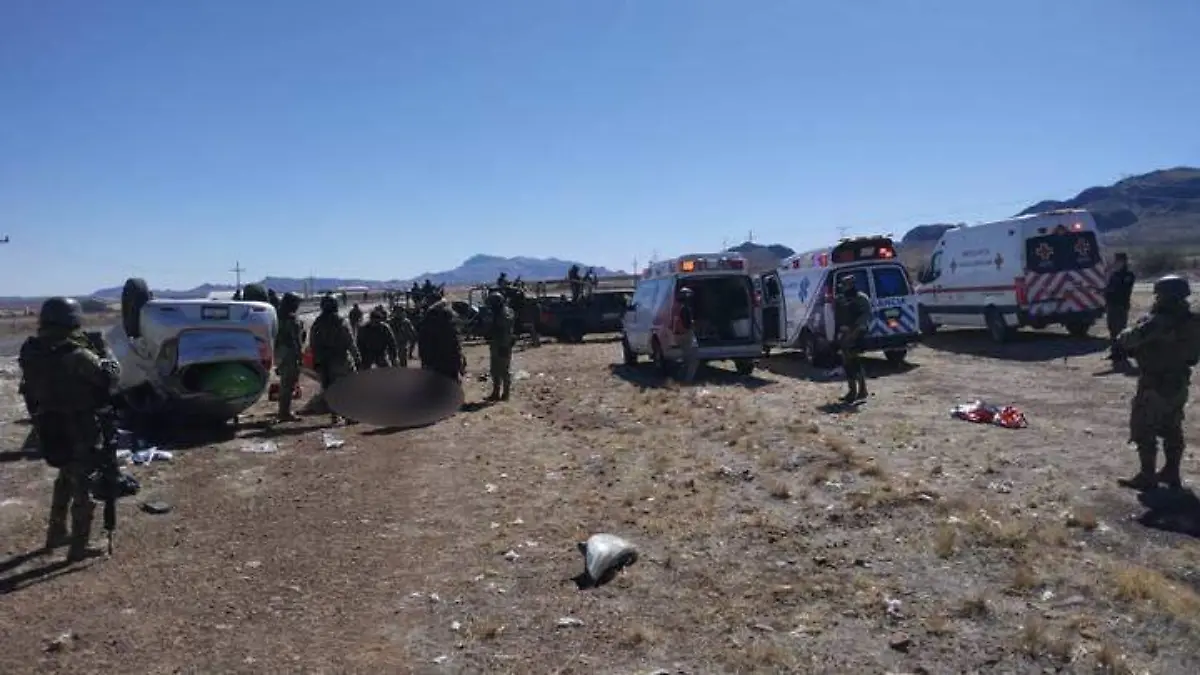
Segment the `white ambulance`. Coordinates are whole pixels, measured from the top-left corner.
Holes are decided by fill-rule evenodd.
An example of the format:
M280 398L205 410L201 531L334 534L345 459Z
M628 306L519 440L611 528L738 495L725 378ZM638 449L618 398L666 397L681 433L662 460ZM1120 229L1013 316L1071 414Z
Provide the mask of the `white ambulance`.
M858 290L870 296L872 311L865 347L867 351L882 351L890 363L903 362L909 348L920 339L916 297L906 268L897 260L894 242L890 236L875 235L842 239L834 246L792 256L782 261L777 269L762 275L764 342L767 346L800 349L814 365L829 365L836 351L834 311L838 278L846 274L854 274Z
M1063 325L1073 337L1084 337L1105 311L1106 275L1103 252L1092 216L1086 211L1073 209L1035 214L991 223L948 230L942 236L920 276L918 289L923 333L933 333L940 327L985 328L995 342L1005 342L1017 328L1027 326L1038 329L1057 324Z
M715 254L692 254L653 264L645 269L638 282L622 320L622 343L624 363L635 366L640 356L649 356L664 374L670 373L682 357L682 329L679 323L679 290L686 287L693 291L694 327L701 362L733 360L739 374L747 375L753 372L756 361L762 354L761 332L757 324L757 296L744 258L736 254L719 253Z

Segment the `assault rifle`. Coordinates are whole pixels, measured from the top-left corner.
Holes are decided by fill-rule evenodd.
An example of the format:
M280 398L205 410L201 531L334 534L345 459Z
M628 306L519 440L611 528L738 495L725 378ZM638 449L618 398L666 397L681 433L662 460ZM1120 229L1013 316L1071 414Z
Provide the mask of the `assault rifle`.
M96 411L96 416L100 429L102 442L101 447L95 459L94 467L98 475L98 483L94 492L95 497L104 502L103 519L107 537L107 553L112 556L116 522L116 502L120 494L120 472L116 455L117 445L117 428L118 414L112 400L108 399L105 405ZM101 332L84 332L90 347L103 358L107 357L108 351Z

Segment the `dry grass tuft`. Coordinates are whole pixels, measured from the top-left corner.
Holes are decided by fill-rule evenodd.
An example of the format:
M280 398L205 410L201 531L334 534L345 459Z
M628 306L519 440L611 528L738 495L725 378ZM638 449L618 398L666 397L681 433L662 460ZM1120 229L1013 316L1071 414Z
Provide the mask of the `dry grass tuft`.
M957 530L952 526L948 524L942 524L938 529L934 541L934 550L938 558L947 559L954 555L957 537Z
M1122 653L1113 645L1109 641L1104 641L1101 646L1096 655L1096 661L1097 671L1105 675L1133 675L1133 670Z
M990 617L992 613L991 603L985 594L978 594L964 599L955 614L960 618L975 620L980 620Z
M1065 664L1072 660L1075 646L1074 642L1068 636L1051 631L1047 622L1037 617L1030 617L1022 627L1018 641L1021 651L1031 658L1047 657L1056 662Z
M774 479L769 482L767 487L769 495L775 499L786 500L793 498L793 493L792 489L785 481Z
M1029 592L1040 585L1040 580L1034 568L1029 563L1021 563L1016 567L1009 589L1014 592L1021 593Z
M660 639L659 633L652 628L642 625L633 625L626 628L622 634L620 639L620 643L623 647L630 648L637 648L656 644Z
M470 625L469 630L470 636L479 641L490 641L496 639L502 634L506 627L499 619L492 617L484 617L475 621Z
M1066 523L1068 527L1079 528L1087 531L1091 531L1097 529L1099 525L1098 517L1095 511L1089 508L1079 508L1069 515Z
M1132 603L1146 605L1155 609L1178 621L1200 626L1200 597L1191 589L1171 582L1168 578L1159 572L1135 565L1126 565L1116 569L1113 576L1113 590L1117 599Z

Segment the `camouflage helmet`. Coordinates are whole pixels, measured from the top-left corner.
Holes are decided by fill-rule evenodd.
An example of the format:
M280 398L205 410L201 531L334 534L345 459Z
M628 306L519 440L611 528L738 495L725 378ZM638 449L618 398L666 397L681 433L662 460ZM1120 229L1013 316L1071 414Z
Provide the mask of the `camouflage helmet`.
M244 286L242 290L242 297L243 301L269 302L269 296L264 286L256 283L252 283Z
M82 325L82 312L80 304L72 298L60 297L53 297L44 301L41 307L39 315L39 327L53 326L70 329L79 329Z
M845 274L838 278L839 287L848 288L857 287L857 281L855 275L851 274Z
M1154 284L1153 291L1156 297L1162 300L1169 301L1181 302L1190 296L1191 291L1189 282L1186 278L1176 275L1168 275L1161 278Z
M372 321L377 321L381 322L387 320L386 311L381 307L376 307L371 310L369 317Z
M337 298L332 295L326 295L321 298L320 307L321 312L326 313L330 313L337 312L339 308L339 304Z
M301 299L299 295L293 292L285 292L280 301L280 309L284 311L291 311L293 312L299 309L301 303Z
M505 301L504 295L496 291L492 291L487 295L486 302L488 305L493 307L502 305Z

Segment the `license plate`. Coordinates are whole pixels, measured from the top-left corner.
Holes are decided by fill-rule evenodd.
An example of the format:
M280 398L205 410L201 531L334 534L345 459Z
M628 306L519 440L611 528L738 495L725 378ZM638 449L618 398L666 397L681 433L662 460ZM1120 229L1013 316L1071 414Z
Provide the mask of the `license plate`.
M202 320L228 320L230 315L229 307L223 306L208 306L202 307L201 314Z

